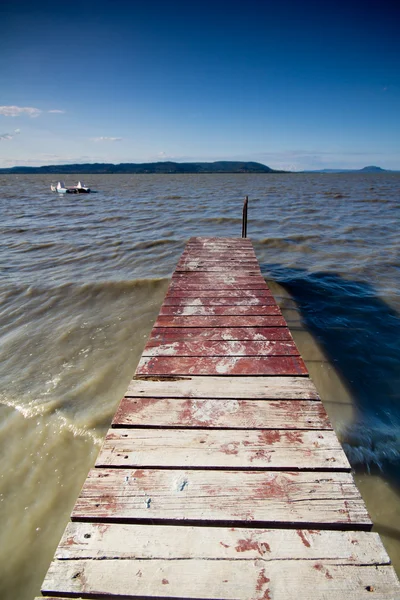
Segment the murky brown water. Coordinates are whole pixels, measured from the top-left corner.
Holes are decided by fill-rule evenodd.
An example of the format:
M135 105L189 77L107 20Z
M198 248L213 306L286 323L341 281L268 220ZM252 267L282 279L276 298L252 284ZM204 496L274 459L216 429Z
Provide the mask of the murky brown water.
M91 176L86 182L99 193L84 197L59 197L50 193L50 176L0 176L0 231L3 244L0 277L0 449L2 458L0 480L0 597L30 600L37 593L86 474L93 463L117 405L127 387L163 299L170 276L189 236L240 236L242 196L250 195L249 229L262 270L278 300L356 473L357 482L390 554L400 572L400 240L398 234L400 203L400 174L281 175Z

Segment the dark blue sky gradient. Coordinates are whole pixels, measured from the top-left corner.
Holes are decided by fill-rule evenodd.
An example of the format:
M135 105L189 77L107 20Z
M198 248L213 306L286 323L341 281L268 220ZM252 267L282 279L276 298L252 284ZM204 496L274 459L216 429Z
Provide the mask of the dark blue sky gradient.
M158 2L115 1L33 3L4 0L0 7L0 106L34 107L42 111L35 119L22 112L13 118L0 113L0 134L9 133L8 139L0 139L0 165L80 161L214 160L221 159L259 160L271 166L296 169L340 166L359 167L374 163L389 168L400 168L400 72L399 9L391 2L283 2L278 5L268 1L226 2ZM66 111L61 114L45 112L53 109Z

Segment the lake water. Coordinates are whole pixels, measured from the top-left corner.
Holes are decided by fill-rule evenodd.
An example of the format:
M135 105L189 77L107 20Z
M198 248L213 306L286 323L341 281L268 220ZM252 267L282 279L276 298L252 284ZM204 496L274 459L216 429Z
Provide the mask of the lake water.
M0 231L2 246L0 280L0 447L2 460L0 478L0 598L31 600L38 590L86 476L95 459L116 408L131 379L180 255L189 236L240 236L243 197L249 195L249 233L263 272L283 312L355 471L357 483L398 572L400 568L400 174L172 175L91 175L84 182L98 193L85 196L51 194L52 175L0 175ZM77 183L70 175L66 183Z

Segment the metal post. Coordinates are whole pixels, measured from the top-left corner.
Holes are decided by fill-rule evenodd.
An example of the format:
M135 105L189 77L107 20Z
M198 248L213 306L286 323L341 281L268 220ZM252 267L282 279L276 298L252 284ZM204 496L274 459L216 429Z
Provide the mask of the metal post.
M246 196L244 202L243 208L242 225L242 238L246 238L247 236L247 222L248 202L248 196Z

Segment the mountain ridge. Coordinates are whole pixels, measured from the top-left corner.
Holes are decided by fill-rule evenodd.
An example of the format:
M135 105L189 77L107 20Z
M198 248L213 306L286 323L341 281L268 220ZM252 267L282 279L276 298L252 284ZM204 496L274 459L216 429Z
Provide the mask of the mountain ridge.
M167 161L165 162L139 163L121 163L117 164L109 163L93 163L54 165L46 165L38 167L20 166L0 169L0 173L7 174L110 174L135 174L158 173L162 174L205 173L282 173L286 171L275 170L258 162L240 161L193 162L181 163Z

